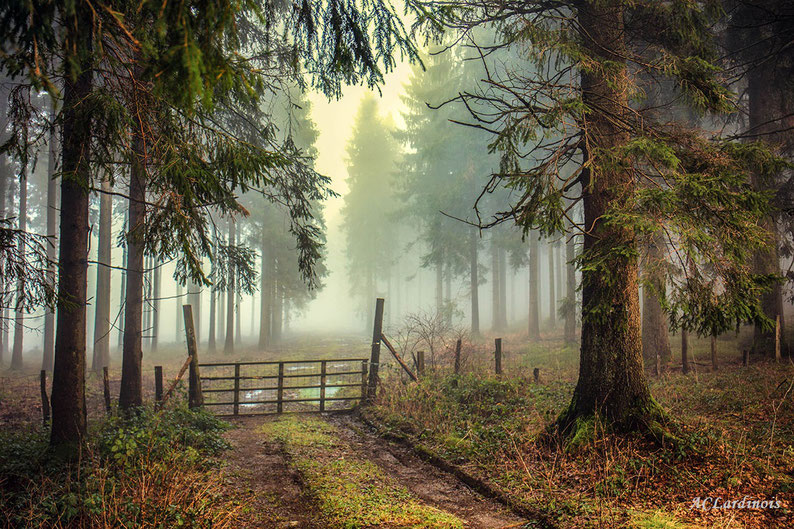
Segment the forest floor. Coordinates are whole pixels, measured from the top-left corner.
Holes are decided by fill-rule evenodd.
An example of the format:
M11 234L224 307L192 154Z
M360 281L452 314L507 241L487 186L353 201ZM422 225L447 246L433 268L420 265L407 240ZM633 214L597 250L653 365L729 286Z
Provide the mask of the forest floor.
M675 358L660 377L649 375L653 395L679 424L686 447L660 446L642 437L615 436L596 425L590 444L578 450L539 442L539 436L569 402L578 370L576 348L563 345L560 335L552 334L529 346L521 336L504 336L504 375L495 377L490 340L463 347L461 376L451 374L452 352L446 349L428 357L428 370L419 384L411 384L388 358L382 358L382 383L376 404L359 413L273 415L235 418L224 436L232 448L220 454L216 505L225 510L226 527L255 528L305 527L309 529L383 527L494 528L523 527L677 529L714 528L782 528L794 525L794 364L754 358L748 368L739 361L747 336L724 336L718 342L719 370L710 369L708 340L689 339L694 371L685 376ZM0 373L0 432L42 432L38 372L30 361L28 372ZM296 339L263 356L252 350L237 352L234 360L366 357L367 338ZM167 386L184 360L184 352L177 347L145 357L144 386L148 402L153 398L153 364L164 365ZM696 497L780 501L778 509L690 509ZM90 422L100 425L105 415L101 377L90 373L86 381ZM488 499L462 483L461 475L486 486ZM117 399L120 371L111 368L111 394ZM204 354L203 362L230 358ZM537 384L532 372L537 367L541 375Z

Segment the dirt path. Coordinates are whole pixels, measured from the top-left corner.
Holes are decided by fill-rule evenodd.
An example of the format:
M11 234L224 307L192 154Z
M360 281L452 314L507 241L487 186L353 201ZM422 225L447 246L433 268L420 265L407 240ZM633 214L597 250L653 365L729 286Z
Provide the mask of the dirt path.
M278 416L236 418L231 421L236 427L224 435L233 448L227 455L225 471L230 485L245 506L245 528L261 528L274 529L291 527L313 529L324 527L316 507L302 489L299 476L287 463L285 455L277 443L269 439L260 431L260 426ZM342 440L360 457L371 461L425 503L455 515L466 522L466 526L473 529L519 528L524 520L495 501L482 497L452 476L419 459L407 448L380 438L349 414L330 414L322 417L336 427Z
M259 431L262 424L273 419L274 416L254 416L230 420L237 427L227 432L225 436L233 448L227 455L226 460L228 464L225 470L230 485L246 506L245 523L241 528L274 529L296 527L294 528L320 529L319 516L310 499L304 495L297 474L287 465L284 456L277 443L269 440Z
M521 527L527 521L515 515L501 504L480 495L452 476L421 460L406 447L381 439L365 425L350 415L338 414L323 417L329 422L338 428L345 440L357 451L359 455L372 461L393 477L419 499L442 510L453 514L465 521L470 528L483 529Z

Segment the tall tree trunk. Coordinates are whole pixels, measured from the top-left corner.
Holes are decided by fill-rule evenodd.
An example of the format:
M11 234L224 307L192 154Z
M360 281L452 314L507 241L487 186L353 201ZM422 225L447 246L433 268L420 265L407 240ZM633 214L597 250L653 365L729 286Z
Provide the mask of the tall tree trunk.
M471 310L471 335L476 338L480 336L479 298L478 255L478 248L477 231L473 227L470 232L470 288Z
M549 324L551 329L556 328L556 301L555 274L554 251L554 245L549 241L547 245L548 261L548 280L549 302Z
M117 316L118 328L118 347L120 351L123 347L124 325L126 310L126 280L127 276L126 272L128 261L128 249L125 243L122 249L122 259L121 282L119 300L119 312ZM125 210L125 217L124 230L128 229L129 223L129 212Z
M233 266L230 266L229 276L229 285L227 289L227 306L224 354L234 354L234 319L235 309L234 311L236 288L236 272ZM235 244L236 238L236 227L234 219L229 218L229 244Z
M121 383L119 405L122 410L129 410L142 405L142 320L144 301L144 241L146 225L146 147L140 131L133 129L132 150L132 162L130 176L128 212L129 216L129 230L127 236L127 244L128 250L126 304Z
M151 326L152 330L151 335L151 350L155 352L158 348L160 328L160 315L161 279L162 273L160 260L153 257L153 271L152 269L153 281L152 288L153 294L151 303L152 307ZM198 332L199 326L197 321L196 326L196 339L198 343Z
M435 286L436 298L436 311L440 314L442 313L444 305L443 300L443 263L440 259L435 265L435 272L436 282Z
M48 146L48 169L47 210L46 219L48 240L47 247L47 257L50 263L47 272L48 283L55 285L57 276L57 241L58 195L58 182L54 176L57 172L57 163L59 147L57 128L53 126L50 131ZM43 345L42 369L51 372L53 368L55 333L55 311L48 308L45 311L45 319ZM51 114L53 121L57 111L54 101L51 107ZM2 358L2 352L0 352L0 362ZM2 195L4 188L0 193Z
M664 258L664 241L660 235L650 242L647 252L647 260L645 264L647 279L654 287L646 286L643 290L642 335L643 354L646 368L651 368L657 365L657 355L661 365L669 365L672 359L672 355L669 334L669 327L667 319L654 288L663 294L665 290L664 275L657 272L659 264Z
M498 253L498 261L499 279L498 283L499 287L499 300L498 298L499 308L498 314L499 320L499 329L504 331L507 327L507 275L506 252L505 248L499 248Z
M96 298L92 370L98 372L104 367L109 366L110 324L111 280L112 251L111 247L112 205L111 185L109 179L104 179L101 185L99 231L96 286Z
M0 154L0 218L5 219L8 217L6 209L12 173L11 165L8 160L8 155L4 152ZM5 144L7 140L8 108L8 98L9 94L8 83L9 79L4 74L0 73L0 144ZM7 350L8 330L6 315L6 310L4 306L0 306L0 346L0 367L5 359ZM0 292L5 292L5 280L0 273Z
M274 342L278 344L281 340L282 336L283 316L283 290L280 284L276 283L274 286L274 306L272 330Z
M17 282L16 308L14 322L14 339L11 363L11 370L21 370L23 367L23 350L25 326L24 325L24 313L21 301L24 295L25 289L25 278L20 276ZM27 202L28 192L27 163L23 163L19 191L19 206L18 229L22 232L27 231ZM18 253L23 256L25 250L24 243L21 238L18 245Z
M499 248L492 233L491 240L491 250L492 304L492 330L495 332L501 331L500 310L500 295L501 291L500 280L501 276L499 262Z
M537 234L530 234L529 247L529 263L528 267L529 299L528 324L528 336L530 340L538 340L540 336L540 324L539 285L539 242Z
M573 234L573 226L568 225L571 227L571 232L568 237L566 243L566 294L568 305L568 310L565 316L564 335L565 343L576 343L576 271L574 262L575 256L575 237Z
M690 370L690 365L688 341L688 332L682 328L681 333L681 347L682 369L682 374L688 374Z
M238 292L236 296L235 303L235 343L241 344L242 341L241 324L242 295Z
M781 128L785 129L786 124L779 122L781 116L790 115L793 109L781 101L780 81L776 79L775 61L763 60L748 72L749 115L749 127L754 139L758 138L773 143L777 141L775 131ZM775 217L771 215L764 220L763 225L768 234L768 244L766 248L756 252L752 264L754 273L780 275L778 244L778 231ZM777 283L761 297L761 307L765 315L773 321L780 317L781 329L785 329L783 305L783 284ZM752 351L772 357L775 355L775 329L766 330L756 324L754 331ZM752 173L752 184L756 189L767 191L774 189L776 185L773 178L765 179L760 174ZM786 347L782 345L781 350L787 351Z
M629 172L620 169L620 164L599 164L598 153L620 147L628 142L629 136L622 127L620 118L627 106L627 76L623 2L584 2L579 5L578 20L585 49L600 61L610 61L612 65L608 76L598 68L581 73L581 88L586 117L587 149L583 152L586 165L583 176L584 228L584 252L596 259L608 259L607 271L584 269L582 273L582 292L583 310L579 376L571 404L559 419L558 425L562 431L570 432L583 424L579 419L599 414L617 430L631 430L650 427L650 422L661 418L661 412L651 397L642 362L637 259L628 252L619 250L635 247L635 235L630 228L606 225L603 220L612 208L632 199L635 185Z
M270 263L271 257L267 249L264 234L261 242L260 289L260 309L259 334L258 347L260 351L265 351L269 345L270 337L270 273Z
M184 330L184 326L183 311L182 307L186 300L184 297L184 290L182 284L177 282L176 288L177 294L175 304L176 305L174 314L176 319L175 324L176 333L175 338L175 343L179 344L185 335Z
M193 308L193 313L196 341L198 343L200 343L201 317L201 287L192 280L188 284L188 302Z
M92 72L86 54L77 58L75 63L67 62L67 73L64 77L63 104L63 130L60 229L58 300L52 389L51 396L52 420L50 444L54 446L67 446L81 442L86 432L85 379L87 282L88 266L88 228L90 174L89 155L91 135L91 114L85 103L92 90ZM83 47L90 47L92 40L92 17L85 4L75 4L74 24L67 24L64 49L70 49L83 40Z

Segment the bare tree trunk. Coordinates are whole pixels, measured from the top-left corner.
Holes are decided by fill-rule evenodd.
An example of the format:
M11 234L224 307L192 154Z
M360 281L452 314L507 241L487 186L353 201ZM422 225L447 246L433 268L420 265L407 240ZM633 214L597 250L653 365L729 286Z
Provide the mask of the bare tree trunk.
M470 238L470 288L471 310L471 333L473 337L480 337L479 295L478 244L476 229L472 228Z
M126 272L128 261L128 251L127 246L125 243L122 250L122 259L121 282L119 301L119 311L117 319L119 329L118 336L118 344L119 350L123 348L124 325L126 309L126 280L127 276ZM129 216L128 211L126 211L124 229L128 229L129 223Z
M774 61L767 60L750 69L748 73L749 117L749 128L755 137L770 142L778 141L774 131L787 125L778 121L780 117L789 114L793 111L780 101L782 97L777 86ZM762 222L769 236L769 243L765 249L756 252L752 264L754 273L780 275L778 244L779 237L776 220L771 214ZM777 283L768 291L761 295L761 307L765 315L774 322L779 315L781 327L784 330L783 284ZM775 351L775 329L765 330L759 325L755 325L752 352L774 357ZM752 186L757 190L768 191L774 189L776 184L773 178L765 179L757 173L752 173ZM781 349L786 350L785 343Z
M529 239L529 264L528 268L529 278L529 301L528 324L528 336L530 340L537 340L540 336L540 318L539 297L538 293L539 285L539 243L537 234L530 234Z
M158 348L160 328L160 321L161 273L161 264L158 258L153 258L153 277L152 292L153 290L151 325L152 330L151 335L151 350L155 352ZM198 344L198 330L200 327L198 320L196 323L196 339ZM200 311L197 313L200 315Z
M22 307L21 300L24 295L25 289L25 278L20 276L17 282L17 292L16 301L17 305L15 313L14 326L14 339L11 363L11 370L21 370L23 367L23 348L25 327L24 324L24 313ZM24 233L27 229L27 180L27 163L23 163L19 191L19 208L18 229ZM24 242L20 239L18 246L19 255L23 255L25 250Z
M176 331L175 340L176 343L180 343L185 336L184 327L183 310L182 308L186 301L184 297L184 290L182 284L177 282L176 288L177 296L175 302Z
M566 343L576 343L576 337L576 271L574 263L575 257L575 236L571 232L566 242L566 295L569 306L565 318L564 334Z
M664 241L661 237L657 237L648 245L647 260L645 264L647 279L653 285L647 285L643 290L642 337L644 358L646 367L655 366L658 357L662 366L668 365L672 359L672 355L667 320L658 297L654 291L654 288L663 293L665 289L664 280L664 275L656 272L660 262L664 257Z
M47 257L50 262L47 273L48 283L55 285L57 276L57 246L58 190L58 183L54 176L57 172L57 163L59 148L57 129L54 125L50 131L48 149L48 176L47 199L47 212L46 217L47 229L46 233L49 239L47 246ZM55 311L47 308L45 314L43 345L42 369L50 373L53 369L55 334ZM53 119L56 114L57 110L52 102L51 113ZM0 362L3 354L0 350ZM0 193L4 193L4 188ZM0 212L1 216L4 208Z
M681 333L681 344L682 366L682 370L683 374L688 374L690 370L689 350L688 345L688 332L682 328Z
M96 372L101 372L103 367L109 367L110 328L111 275L112 255L111 244L112 204L111 185L109 179L104 179L101 184L99 231L96 286L96 298L93 353L92 369Z
M554 248L550 240L547 245L548 261L548 269L549 273L548 278L549 302L549 324L551 329L556 328L556 300L555 277Z
M90 176L89 155L91 135L91 113L78 108L91 94L93 73L87 58L82 58L75 64L67 65L67 73L64 77L63 104L64 104L61 193L58 299L53 377L51 397L52 409L52 422L50 444L54 446L67 446L81 442L86 432L85 379L87 284L88 262L88 225ZM75 24L66 26L65 45L76 44L82 39L86 47L90 47L93 36L92 17L85 4L76 4ZM68 72L72 68L80 68L75 72Z
M267 246L264 236L261 242L260 289L260 309L259 334L258 347L260 351L266 350L269 345L270 337L270 299L271 295L270 288L270 264L271 257L266 247Z
M225 354L234 354L234 316L236 277L234 267L230 267L230 272L229 285L227 289L227 306L225 339L224 350ZM229 244L235 244L236 239L236 235L235 231L236 227L234 219L229 218Z
M7 219L7 201L12 173L11 165L8 160L8 155L4 152L0 154L0 218ZM8 108L8 101L9 91L7 83L9 80L4 74L0 74L0 144L5 144L7 140ZM6 317L7 313L5 307L0 307L0 367L5 358L8 347L8 329ZM5 278L0 273L0 292L5 292Z
M492 232L491 239L491 250L492 304L492 330L495 332L502 330L500 326L500 295L501 291L500 280L499 251L496 241Z
M283 315L283 290L280 284L277 281L274 287L274 304L273 325L272 330L274 343L280 343L282 337Z
M129 226L127 236L128 253L124 336L121 383L119 405L122 410L129 410L143 405L142 390L142 321L144 301L144 241L146 225L146 149L142 135L133 127L132 152L132 161L129 190Z

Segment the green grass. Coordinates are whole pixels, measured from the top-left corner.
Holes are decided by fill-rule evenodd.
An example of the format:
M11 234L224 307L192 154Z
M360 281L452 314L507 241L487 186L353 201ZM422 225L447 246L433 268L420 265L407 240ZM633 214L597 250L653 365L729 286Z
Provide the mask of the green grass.
M339 436L333 426L318 418L291 416L266 424L263 428L263 434L279 441L289 456L292 465L296 468L309 492L316 500L327 527L351 529L377 527L422 528L464 528L463 522L455 516L420 502L373 463L356 456Z

